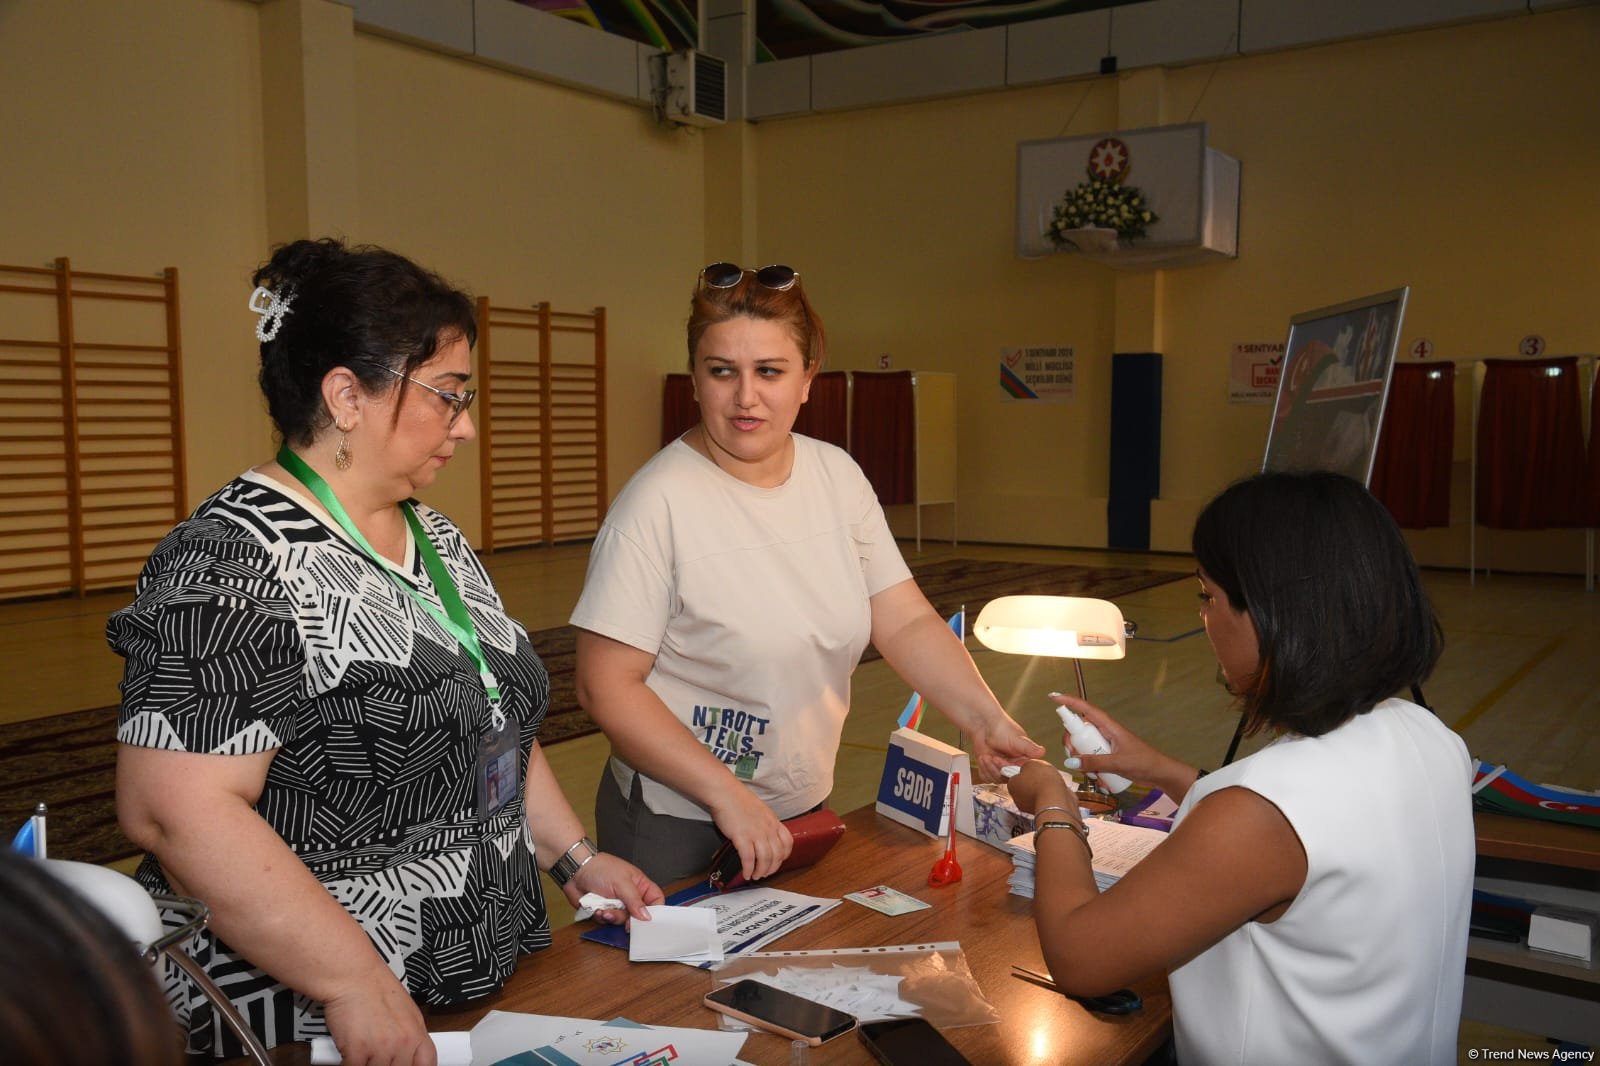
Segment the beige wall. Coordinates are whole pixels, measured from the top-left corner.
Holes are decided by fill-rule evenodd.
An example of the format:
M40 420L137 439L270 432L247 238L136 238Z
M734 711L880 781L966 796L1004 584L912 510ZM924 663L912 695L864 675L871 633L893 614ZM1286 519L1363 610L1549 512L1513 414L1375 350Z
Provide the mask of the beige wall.
M244 309L248 274L265 251L257 7L241 0L177 0L135 5L106 0L63 3L5 0L0 8L0 262L43 266L58 256L70 257L76 269L144 275L175 265L180 272L190 498L195 501L266 452L268 440L262 402L254 383L253 319ZM181 41L204 42L204 47L176 47Z
M1242 161L1239 259L1165 273L1159 303L1165 361L1162 484L1152 547L1183 550L1196 508L1230 480L1259 467L1269 409L1226 403L1228 350L1234 341L1282 340L1290 314L1401 285L1413 287L1403 338L1429 337L1441 356L1511 355L1523 334L1540 332L1556 352L1600 351L1600 323L1588 309L1600 287L1600 199L1600 70L1594 62L1600 15L1593 7L1248 58L1168 72L1159 88L1165 121L1207 121L1212 145ZM1110 78L964 99L768 123L759 127L760 249L801 267L834 338L835 365L866 368L885 350L898 366L960 373L960 533L968 539L1103 544L1110 353L1118 318L1115 272L1068 256L1023 263L1012 255L1014 147L1018 140L1115 129L1119 103ZM1019 344L1071 344L1078 353L1077 398L1069 404L1032 406L1002 401L996 381L999 348ZM1581 534L1493 536L1497 564L1580 569ZM1457 528L1415 538L1426 562L1465 565L1466 405L1462 404Z
M959 374L960 534L967 539L1092 545L1104 542L1110 354L1116 337L1160 326L1166 360L1162 498L1155 510L1155 548L1182 549L1195 510L1206 497L1259 462L1267 409L1225 403L1227 348L1235 341L1281 339L1290 313L1407 283L1413 291L1403 338L1431 337L1441 357L1508 354L1522 334L1540 332L1558 353L1600 350L1600 325L1587 310L1599 288L1600 73L1593 62L1600 12L1593 6L1166 71L776 122L708 133L656 129L644 110L359 33L347 45L354 98L345 121L355 149L347 237L391 245L496 301L609 308L612 492L657 444L660 374L681 365L681 324L695 268L722 256L794 263L830 326L832 366L869 369L887 352L896 366ZM191 499L265 456L269 435L255 386L247 275L267 253L271 199L263 124L261 19L271 5L329 0L170 0L134 6L112 0L0 0L0 262L36 263L68 254L81 269L181 271ZM1211 144L1242 161L1241 255L1234 261L1164 273L1152 312L1126 277L1068 255L1028 263L1013 256L1014 157L1018 140L1114 129L1150 116L1209 122ZM1069 343L1078 351L1077 398L1064 406L1006 403L995 382L1001 346ZM1579 569L1578 536L1495 535L1497 565ZM432 498L477 535L478 490L470 462L454 469ZM1458 527L1415 538L1425 562L1465 563L1465 499ZM945 509L928 513L930 535L944 533Z
M169 264L180 268L190 503L270 453L270 427L255 382L254 318L245 309L250 273L269 254L269 216L307 215L306 188L321 195L308 212L341 237L391 246L495 301L525 306L547 299L559 310L608 309L612 491L658 444L660 375L681 363L681 325L696 269L703 263L703 177L699 134L656 128L646 111L370 36L331 42L317 35L349 30L348 11L318 0L305 27L310 75L338 81L326 53L348 54L354 106L319 115L302 143L275 141L264 149L261 24L289 0L171 0L129 6L116 0L0 0L0 141L8 155L0 181L0 262L42 265L64 254L80 269L153 274ZM476 540L481 523L474 455L428 494ZM309 155L352 173L314 174L270 188L264 176L287 157Z
M610 488L613 495L630 473L658 447L661 375L681 365L682 325L696 271L703 264L701 139L697 134L657 129L647 111L378 38L361 36L356 47L361 238L394 247L501 304L527 307L546 299L559 311L607 307ZM428 496L476 541L480 527L478 483L474 468L461 465L438 483Z

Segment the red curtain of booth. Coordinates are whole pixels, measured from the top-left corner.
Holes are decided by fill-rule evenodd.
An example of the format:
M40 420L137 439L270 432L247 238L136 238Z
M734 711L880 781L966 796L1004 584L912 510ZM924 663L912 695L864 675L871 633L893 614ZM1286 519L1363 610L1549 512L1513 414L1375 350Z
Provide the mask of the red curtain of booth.
M845 371L820 372L812 382L808 402L802 406L793 428L797 432L834 444L842 448L846 446L848 393L848 377ZM700 421L699 407L694 398L691 375L683 373L665 375L663 395L661 446L666 446Z
M1387 506L1401 527L1416 529L1450 525L1450 482L1455 408L1454 397L1455 365L1449 361L1435 364L1395 363L1371 477L1371 492Z
M869 479L881 503L885 506L915 502L915 458L912 372L853 373L854 396L851 413L850 451Z
M1558 528L1583 525L1584 451L1576 356L1529 360L1486 359L1478 428L1477 522L1493 528L1514 529Z
M661 447L666 446L700 421L699 409L694 397L691 376L685 372L665 375L662 406Z
M849 385L846 371L825 371L817 374L811 384L808 401L802 405L793 427L795 432L845 448L847 444L848 417L847 413Z

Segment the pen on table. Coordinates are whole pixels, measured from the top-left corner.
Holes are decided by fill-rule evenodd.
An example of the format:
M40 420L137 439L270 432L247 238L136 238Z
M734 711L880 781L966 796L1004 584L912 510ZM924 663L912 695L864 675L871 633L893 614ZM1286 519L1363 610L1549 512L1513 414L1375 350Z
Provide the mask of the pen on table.
M1059 991L1054 981L1049 975L1036 972L1013 964L1011 976L1049 988L1053 990Z
M1063 992L1051 977L1013 964L1012 976L1057 991L1090 1010L1100 1014L1123 1015L1137 1011L1142 1008L1142 999L1130 989L1120 989L1107 995L1098 997L1076 996Z

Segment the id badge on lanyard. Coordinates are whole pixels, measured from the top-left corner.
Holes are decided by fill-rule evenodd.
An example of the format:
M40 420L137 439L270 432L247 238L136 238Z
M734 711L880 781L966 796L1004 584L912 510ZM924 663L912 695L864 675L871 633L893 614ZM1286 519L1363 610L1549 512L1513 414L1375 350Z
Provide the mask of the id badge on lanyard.
M502 724L480 735L478 743L475 778L477 809L480 818L486 818L499 812L516 794L521 785L518 773L518 730L512 722L502 719Z
M281 466L308 487L335 520L378 567L444 629L456 638L478 671L491 714L491 727L478 738L475 772L475 795L478 818L486 818L502 810L522 785L517 772L520 730L502 711L498 683L489 668L468 609L426 531L409 503L400 505L427 573L446 610L442 613L383 563L322 477L285 445L276 456Z

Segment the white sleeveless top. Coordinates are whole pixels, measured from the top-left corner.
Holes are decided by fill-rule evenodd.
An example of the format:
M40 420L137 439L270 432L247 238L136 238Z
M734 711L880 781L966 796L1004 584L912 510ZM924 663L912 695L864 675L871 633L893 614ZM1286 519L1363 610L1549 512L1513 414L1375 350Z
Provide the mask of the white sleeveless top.
M1177 822L1208 794L1232 786L1248 788L1276 805L1300 837L1308 863L1306 882L1285 914L1271 924L1249 922L1170 974L1178 1059L1185 1066L1207 1064L1349 1063L1370 1066L1455 1063L1475 854L1470 795L1472 764L1463 741L1424 708L1391 698L1322 737L1285 736L1256 754L1201 778L1184 799Z

